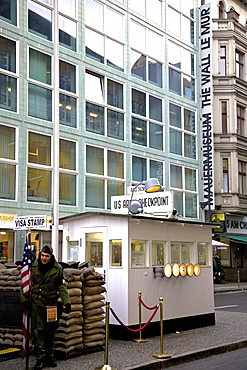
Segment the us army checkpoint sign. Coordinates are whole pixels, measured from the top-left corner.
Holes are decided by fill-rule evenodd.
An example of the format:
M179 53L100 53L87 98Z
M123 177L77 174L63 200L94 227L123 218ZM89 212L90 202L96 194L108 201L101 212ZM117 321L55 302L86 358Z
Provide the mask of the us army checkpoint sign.
M133 195L133 200L139 200L143 207L143 212L150 213L167 213L172 212L173 208L173 193L169 191L163 191L165 192L151 193L138 193ZM125 195L121 196L111 196L111 213L120 214L128 214L128 206L131 199L131 195Z

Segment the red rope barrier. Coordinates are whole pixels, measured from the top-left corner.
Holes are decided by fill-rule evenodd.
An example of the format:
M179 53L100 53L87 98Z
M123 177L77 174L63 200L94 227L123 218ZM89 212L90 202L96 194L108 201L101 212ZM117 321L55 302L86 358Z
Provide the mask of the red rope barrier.
M152 307L148 307L143 301L141 297L139 297L139 300L141 303L146 309L153 310L155 309L157 305L156 305Z
M110 309L113 315L118 322L128 330L134 332L138 332L142 330L147 327L147 326L151 321L157 312L159 307L159 305L158 303L155 307L155 309L153 313L147 322L147 323L144 324L141 328L137 329L132 329L126 326L117 316L113 309L111 307Z

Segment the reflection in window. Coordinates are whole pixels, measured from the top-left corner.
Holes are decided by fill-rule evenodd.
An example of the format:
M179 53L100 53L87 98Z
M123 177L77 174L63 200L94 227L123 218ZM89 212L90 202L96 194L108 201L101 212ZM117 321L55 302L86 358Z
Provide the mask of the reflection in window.
M132 181L135 181L140 182L146 179L147 179L147 169L146 158L132 156Z
M106 61L107 65L113 68L117 69L121 71L124 71L124 50L123 45L122 45L117 42L110 39L106 38L105 43L105 50Z
M124 184L123 182L114 181L112 180L108 180L107 183L107 209L111 209L111 197L117 195L124 195L125 191L123 190L125 189Z
M105 203L104 194L105 196L104 185L105 181L102 179L93 178L87 177L86 180L86 207L98 208L103 209L105 208Z
M74 206L76 205L76 176L72 174L64 173L59 172L59 204Z
M150 160L150 178L157 178L161 186L162 184L163 186L163 162L160 161Z
M16 179L16 166L11 164L4 163L0 163L0 198L3 199L13 200L15 199Z
M73 93L76 93L76 68L75 66L71 64L60 60L59 63L59 88Z
M11 23L16 26L17 24L17 0L2 0L0 3L0 19L4 19L3 20L8 22Z
M0 108L16 112L17 110L17 79L3 74L0 74Z
M105 174L104 173L104 151L103 149L87 145L86 148L86 172L89 173L101 175Z
M137 52L132 50L131 53L131 73L133 76L138 78L144 81L146 81L146 56L143 55Z
M119 112L107 109L107 136L110 137L121 140L124 140L124 114Z
M113 267L121 267L122 265L122 240L110 240L110 266Z
M76 109L77 99L73 97L63 94L59 93L59 123L67 126L76 128L77 124L76 115Z
M33 79L40 82L51 85L51 56L30 48L29 51L29 78Z
M65 47L74 51L76 51L76 42L77 26L76 22L65 17L59 14L59 41L60 45Z
M64 169L72 170L76 170L76 144L75 142L62 139L60 139L59 142L59 168Z
M4 37L0 36L0 69L2 69L15 73L16 71L16 44L15 42Z
M197 243L198 253L198 261L199 265L209 265L208 256L208 243Z
M166 259L165 252L165 242L163 241L159 241L153 240L152 243L152 266L164 266L165 262L165 257Z
M152 148L160 150L163 150L163 126L150 122L149 125L149 147Z
M92 59L101 63L104 63L104 37L101 35L93 31L86 28L85 33L85 48L86 56Z
M99 106L98 105L86 102L86 130L95 133L102 135L104 135L104 108Z
M45 203L50 203L51 201L51 171L38 169L36 168L28 168L27 173L27 199L28 201Z
M147 146L147 122L143 120L133 117L132 118L132 141L133 143L145 146Z
M44 165L49 166L51 165L51 137L49 136L39 134L31 132L29 132L28 135L28 162L31 163Z
M94 232L96 233L86 233L85 237L86 239L86 258L89 262L90 266L101 267L103 266L103 233L99 232L98 233Z
M33 33L50 41L52 40L52 11L44 6L38 4L31 0L28 0L28 28L29 32Z
M85 91L86 99L89 100L93 101L100 104L104 102L104 80L103 76L92 73L91 74L88 70L85 75Z
M146 241L144 240L131 240L131 267L142 267L146 266Z
M59 9L58 10L63 13L70 17L75 18L76 16L76 5L77 1L75 0L69 0L71 1L65 0L59 0L58 5Z
M42 87L34 85L30 83L28 85L28 115L34 117L49 121L53 120L52 119L52 91Z
M15 159L15 129L11 127L0 125L0 158L8 159L13 160Z
M118 108L123 109L123 85L119 83L115 82L111 80L108 80L107 85L107 104Z
M108 172L107 174L109 177L122 178L123 180L124 176L124 157L123 153L116 152L114 151L108 150L107 152L107 156Z

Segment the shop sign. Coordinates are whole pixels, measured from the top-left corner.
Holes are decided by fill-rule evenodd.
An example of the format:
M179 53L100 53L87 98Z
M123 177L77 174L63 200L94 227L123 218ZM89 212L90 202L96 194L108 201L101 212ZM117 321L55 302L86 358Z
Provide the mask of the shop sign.
M228 216L227 215L226 228L227 226L227 231L228 233L243 234L247 234L247 217Z
M10 214L4 213L0 213L0 228L8 228L13 229L14 224L14 220L16 216L16 214Z
M41 229L48 229L47 222L46 220L47 216L43 215L35 215L33 216L25 216L15 217L14 222L14 229L17 230L21 230L36 229L34 230Z
M153 193L152 194L148 193L143 193L145 194L139 193L133 195L133 200L138 200L142 204L144 213L167 213L172 212L173 208L173 193L169 191ZM128 214L128 206L131 200L131 195L121 196L111 196L111 213L120 214Z

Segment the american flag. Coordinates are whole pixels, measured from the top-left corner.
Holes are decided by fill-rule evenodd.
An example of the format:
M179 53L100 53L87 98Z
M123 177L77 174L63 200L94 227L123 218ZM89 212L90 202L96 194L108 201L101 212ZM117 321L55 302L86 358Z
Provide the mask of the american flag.
M31 283L31 268L32 256L31 247L28 242L29 238L27 234L24 248L22 266L21 275L22 285L22 289L25 296L29 298ZM26 353L29 346L29 342L31 329L31 318L29 317L29 313L27 309L24 308L23 315L22 325L23 339L21 355L23 359L25 357L27 353Z

